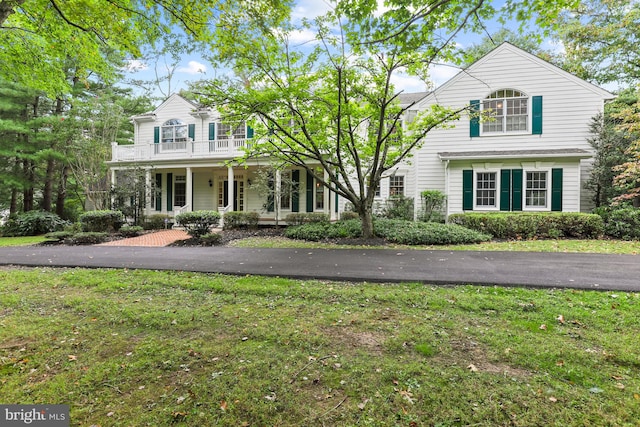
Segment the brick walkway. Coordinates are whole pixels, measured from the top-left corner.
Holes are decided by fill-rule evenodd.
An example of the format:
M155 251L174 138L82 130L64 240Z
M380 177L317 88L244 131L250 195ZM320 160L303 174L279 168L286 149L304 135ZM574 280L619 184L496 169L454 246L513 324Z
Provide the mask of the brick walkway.
M103 243L97 246L131 246L154 247L159 247L166 246L176 241L188 239L190 236L183 230L164 230L150 233L149 233L136 237Z

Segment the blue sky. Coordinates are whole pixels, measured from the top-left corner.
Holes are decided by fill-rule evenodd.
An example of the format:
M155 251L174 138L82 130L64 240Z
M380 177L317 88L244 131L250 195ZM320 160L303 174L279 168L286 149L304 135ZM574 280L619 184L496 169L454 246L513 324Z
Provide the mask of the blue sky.
M159 59L156 63L137 60L130 61L130 70L126 74L126 78L131 79L153 80L157 76L166 76L170 68L174 68L170 86L166 81L160 90L155 93L160 97L162 93L175 92L187 87L189 82L210 78L226 70L217 69L196 52L183 55L179 63L175 64L169 59ZM293 11L293 20L299 20L303 18L312 18L323 14L331 7L325 0L298 0ZM428 90L426 84L419 79L405 74L396 74L393 82L397 89L407 92L415 92ZM455 67L443 65L434 65L430 71L430 77L433 87L437 87L455 75L459 70ZM483 34L475 34L463 33L456 39L458 45L463 48L479 42L483 38ZM312 40L314 34L302 32L292 35L292 41L305 42ZM487 31L492 34L502 27L496 22L487 22ZM547 49L561 49L548 40L543 47ZM506 26L514 30L518 29L516 24ZM383 0L377 0L382 9ZM494 3L500 4L504 0L494 1Z

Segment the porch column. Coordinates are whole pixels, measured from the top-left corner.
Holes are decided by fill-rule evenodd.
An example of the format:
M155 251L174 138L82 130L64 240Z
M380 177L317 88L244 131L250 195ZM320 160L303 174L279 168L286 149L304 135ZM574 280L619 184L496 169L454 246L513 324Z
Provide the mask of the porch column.
M192 171L190 167L186 167L186 205L187 207L186 211L193 211L193 196L192 198L193 192L193 188Z
M145 172L145 207L144 211L146 216L150 215L151 205L151 194L152 190L151 177L151 169L146 167Z
M233 211L235 197L234 190L234 170L232 166L228 166L228 182L227 186L228 196L228 205L229 209L228 210L229 212ZM225 205L225 209L227 208Z
M116 171L116 169L111 169L111 177L110 190L113 190L117 184ZM111 195L110 196L110 204L109 209L113 209L115 205L115 193L114 191L110 191Z

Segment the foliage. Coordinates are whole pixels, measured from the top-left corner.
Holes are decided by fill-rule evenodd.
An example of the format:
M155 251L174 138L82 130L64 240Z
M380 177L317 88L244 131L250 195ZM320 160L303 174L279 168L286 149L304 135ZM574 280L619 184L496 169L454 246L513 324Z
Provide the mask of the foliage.
M143 227L139 226L123 225L119 230L119 234L127 238L139 236L142 232L143 231Z
M221 216L219 212L210 210L199 210L201 211L184 212L176 215L175 219L177 223L184 227L188 234L193 237L198 238L210 232L212 228L218 226Z
M144 224L145 219L144 215L149 195L155 191L155 182L152 180L147 186L147 170L140 167L134 167L130 169L118 170L116 176L116 182L113 183L109 194L110 198L113 202L111 208L122 212L125 217L131 222L136 225Z
M323 213L308 212L306 213L291 213L286 215L285 220L288 225L299 225L309 223L326 222L330 221L327 215Z
M407 221L412 221L414 217L414 199L403 195L395 195L386 199L380 210L376 214L388 219L401 219Z
M461 31L483 28L483 21L496 17L497 11L490 3L482 0L426 3L422 0L389 0L378 10L378 2L367 0L345 0L336 3L325 15L305 20L299 25L290 15L279 10L253 15L243 10L221 16L217 27L218 51L214 53L217 62L234 70L238 78L221 77L199 85L195 89L204 105L225 106L223 113L234 119L253 118L256 138L244 157L267 156L279 165L286 164L306 170L315 180L351 203L361 217L364 237L373 236L372 211L375 193L383 176L408 158L422 146L429 132L461 117L468 106L451 107L436 105L419 112L403 126L407 111L415 105L415 101L402 104L401 94L392 83L397 73L403 72L426 80L431 66L439 62L454 62L457 58L454 37ZM503 12L523 22L535 17L538 27L549 26L561 7L576 0L528 1L508 3ZM300 43L296 37L304 34L309 43Z
M391 242L409 245L435 245L458 244L479 243L485 241L491 240L491 236L487 234L476 231L454 224L442 224L430 222L417 222L397 220L377 219L374 224L376 235L385 239Z
M223 218L224 222L224 229L251 228L255 228L258 226L259 218L259 214L256 212L247 212L233 211L225 213Z
M343 211L340 215L340 219L343 220L359 219L359 215L355 212L351 211Z
M45 234L50 232L62 230L68 222L62 219L54 213L42 211L30 211L10 217L6 224L2 228L2 234L5 236L33 236Z
M604 231L606 235L616 239L631 240L640 240L640 209L632 207L623 207L625 208L595 211L603 218L604 224Z
M600 83L615 82L637 82L640 77L640 36L637 30L640 25L640 13L635 0L582 0L578 6L563 13L558 21L558 36L562 43L565 51L567 70L586 80Z
M605 228L601 217L595 214L573 213L562 212L554 213L543 212L545 213L476 213L454 214L449 216L449 222L482 232L490 234L499 239L517 239L556 238L565 237L595 239L602 235Z
M146 217L144 223L143 228L147 230L158 230L167 228L171 228L173 224L173 219L169 215L163 214L154 214Z
M625 134L631 141L625 152L626 157L626 161L617 166L612 168L617 174L614 178L614 184L621 190L622 194L614 199L614 203L618 203L626 201L633 201L635 207L640 206L640 102L639 89L637 89L635 94L634 103L628 105L621 109L614 115L618 122L617 129Z
M100 210L98 211L90 211L85 213L80 216L80 222L82 226L82 231L87 232L104 232L111 233L119 230L124 223L124 216L121 211L113 210Z
M109 81L113 80L125 59L141 57L144 46L165 40L170 41L178 28L189 36L188 42L193 46L198 42L210 40L209 24L215 13L226 7L232 7L236 2L199 1L177 0L170 2L155 0L140 2L117 0L69 0L63 1L14 0L0 3L0 59L0 76L55 96L68 94L73 84L87 85L96 74Z
M204 245L205 246L213 246L220 245L222 242L222 235L218 233L209 233L201 236L200 236L199 240L200 244Z
M250 189L258 193L258 195L264 199L264 203L262 207L263 211L268 212L273 212L276 225L279 225L281 208L283 200L290 200L293 196L299 192L299 183L294 181L291 171L283 171L275 167L262 167L254 172L254 176L250 186Z
M56 232L51 232L46 234L44 237L48 240L62 242L73 237L75 233L71 231L54 231Z
M418 220L426 222L444 222L444 215L443 211L446 201L446 195L442 192L438 190L425 190L421 192L422 207L418 215Z
M67 239L71 244L82 245L90 245L102 243L107 241L109 237L109 233L103 232L88 231L84 232L77 233Z
M308 222L300 225L288 226L284 233L285 237L296 239L312 241L318 241L337 238L359 238L362 234L361 223L357 220L343 220L332 223L325 221Z

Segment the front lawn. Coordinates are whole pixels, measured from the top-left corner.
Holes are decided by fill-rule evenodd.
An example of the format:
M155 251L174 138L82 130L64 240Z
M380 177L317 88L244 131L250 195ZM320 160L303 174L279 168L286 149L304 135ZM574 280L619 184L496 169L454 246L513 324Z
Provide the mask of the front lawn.
M0 278L0 402L70 404L72 425L133 426L272 426L326 425L401 426L635 426L640 418L640 355L637 338L640 333L640 294L566 290L539 290L465 286L447 287L304 281L257 277L234 277L193 273L116 270L50 269L1 269Z
M22 246L38 244L44 242L46 239L42 236L23 236L21 237L0 237L0 247L15 246Z

